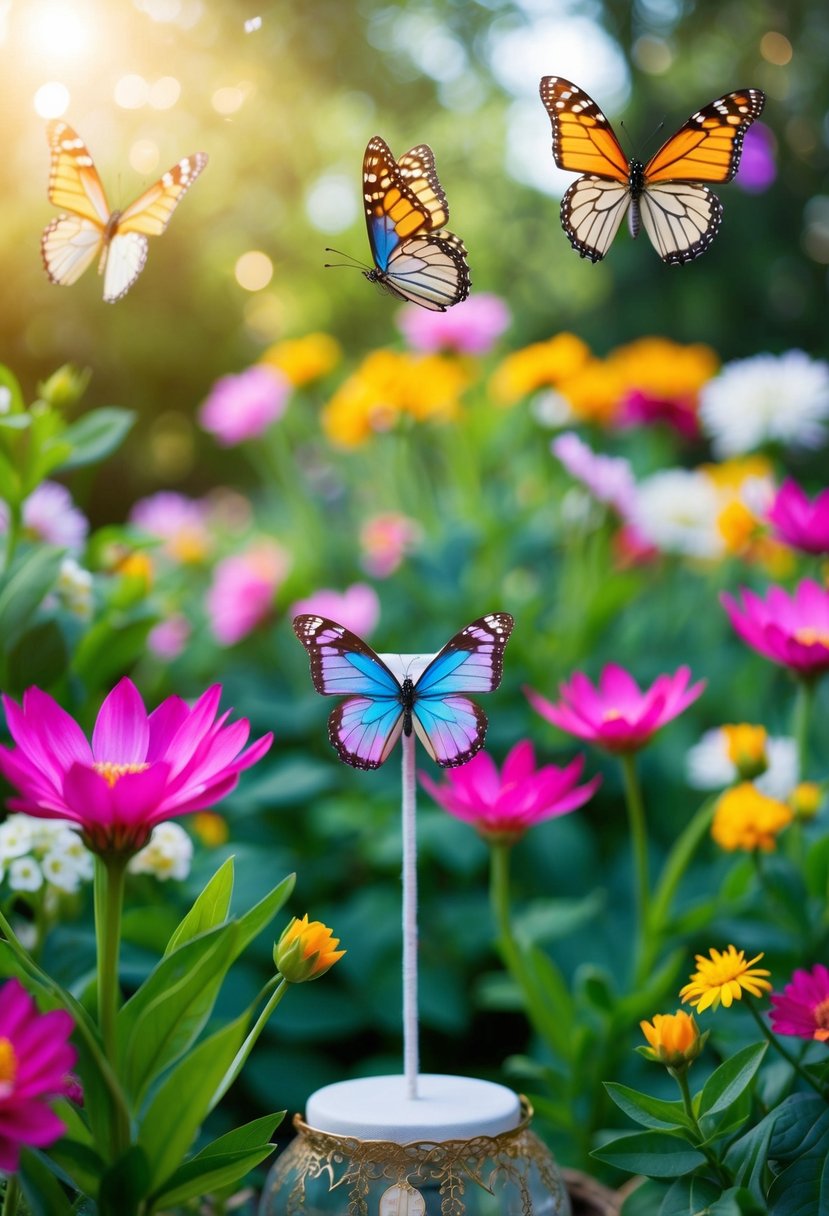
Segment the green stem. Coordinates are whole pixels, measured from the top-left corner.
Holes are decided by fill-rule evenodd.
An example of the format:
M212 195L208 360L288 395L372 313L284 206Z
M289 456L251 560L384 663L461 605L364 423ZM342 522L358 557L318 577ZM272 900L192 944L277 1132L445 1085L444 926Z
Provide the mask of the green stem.
M94 892L94 903L97 952L97 994L98 1020L106 1059L116 1075L118 1066L117 1035L117 1017L119 1002L119 959L121 924L127 857L118 855L102 856L95 857ZM113 1131L113 1140L116 1158L128 1145L130 1137L129 1121L119 1109L117 1124Z
M680 835L667 858L655 890L650 909L650 922L647 946L643 955L642 968L645 975L650 971L655 961L655 955L678 887L698 847L708 834L719 794L705 800Z
M700 1126L693 1108L693 1102L688 1084L687 1067L680 1070L668 1069L679 1087L685 1112L691 1123L694 1133L698 1138L697 1148L703 1153L718 1176L722 1184L727 1188L734 1185L734 1180L731 1174L718 1158L715 1153L705 1142L705 1136Z
M8 525L6 539L5 564L5 571L10 568L19 542L22 529L22 509L19 503L8 503Z
M644 803L636 769L634 753L623 753L620 757L623 774L626 804L630 828L634 867L634 879L637 915L637 928L634 976L637 985L645 978L647 960L652 952L649 948L650 915L649 908L650 895L647 848L647 838Z
M7 1176L2 1212L2 1216L14 1216L17 1211L21 1192L18 1174L12 1174Z
M499 942L507 947L514 946L510 910L510 863L511 845L500 842L492 842L491 848L490 891L490 902L497 935Z
M813 1089L825 1100L829 1102L829 1094L826 1089L817 1082L802 1066L797 1060L783 1045L767 1025L751 1000L747 1000L746 1005L765 1038L786 1061L793 1070Z
M285 978L280 976L278 984L235 1057L218 1088L211 1101L210 1110L214 1108L239 1075L263 1029L272 1014L279 1004L289 987L289 983Z
M797 746L798 766L798 781L805 781L807 776L808 760L808 747L809 733L815 696L816 683L815 679L801 678L798 682L797 696L795 702L793 731Z

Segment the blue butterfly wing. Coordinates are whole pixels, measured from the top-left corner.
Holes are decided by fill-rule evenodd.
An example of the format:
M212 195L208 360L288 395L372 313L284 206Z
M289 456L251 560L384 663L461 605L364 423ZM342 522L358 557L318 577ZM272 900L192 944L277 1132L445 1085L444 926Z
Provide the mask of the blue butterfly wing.
M374 769L384 762L400 734L403 716L400 683L375 652L355 634L333 621L313 614L303 614L293 619L294 632L309 654L312 680L317 691L324 695L344 695L347 699L333 710L329 718L329 739L343 761L357 768Z
M486 714L465 693L489 692L498 687L502 676L504 651L514 624L512 616L505 613L494 613L473 622L452 638L421 675L415 686L413 713L415 729L432 758L442 767L457 767L469 759L483 746L487 724Z

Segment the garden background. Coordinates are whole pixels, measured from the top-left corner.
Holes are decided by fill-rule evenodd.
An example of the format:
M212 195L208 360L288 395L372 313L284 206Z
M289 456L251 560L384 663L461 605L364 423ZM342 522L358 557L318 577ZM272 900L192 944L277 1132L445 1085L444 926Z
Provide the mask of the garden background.
M198 824L191 875L180 882L136 875L127 914L123 980L134 985L148 971L181 911L224 857L235 853L245 905L293 869L300 875L290 910L331 924L349 952L324 983L298 987L273 1021L228 1104L246 1112L302 1105L311 1089L348 1075L399 1068L399 839L396 762L371 775L338 765L290 621L295 605L321 589L352 593L351 610L378 649L436 649L468 620L495 609L516 616L501 690L487 701L490 749L500 759L517 739L531 737L544 760L565 763L575 748L531 710L521 690L527 683L553 699L560 679L616 660L645 682L686 662L708 689L644 758L642 773L655 858L664 854L701 798L686 782L686 755L705 730L731 721L762 721L773 736L791 733L788 677L755 659L736 640L717 598L721 590L794 578L803 568L744 533L714 533L709 502L685 527L691 541L653 535L651 552L628 548L618 516L592 501L549 450L556 431L576 428L596 449L628 457L640 482L664 469L696 469L712 459L711 433L669 425L670 406L695 417L699 392L723 362L796 348L824 358L829 225L827 170L829 14L820 3L415 3L240 3L236 0L30 0L0 3L0 265L0 358L17 376L27 403L40 394L74 418L110 405L134 412L132 430L100 465L55 472L91 525L87 536L57 539L93 577L81 607L66 595L4 637L3 689L16 695L35 680L87 723L117 677L130 673L150 702L221 680L227 703L277 737L271 752L221 808L222 819ZM738 86L764 89L766 177L717 189L726 208L721 233L701 260L683 268L664 267L646 241L620 233L606 261L594 267L571 251L558 221L558 199L572 177L555 170L537 79L548 72L578 81L638 148L651 149L700 105ZM486 896L487 848L470 829L437 810L423 793L420 806L423 1068L527 1080L526 1063L504 1074L504 1061L535 1051L515 992L501 975ZM398 153L428 141L469 257L474 290L503 300L510 323L485 352L422 356L396 302L347 269L324 270L326 244L366 258L359 175L364 144L376 132ZM524 930L576 984L619 983L633 918L622 790L615 766L593 752L586 769L605 778L589 808L540 826L514 850L514 874ZM64 115L87 140L114 207L127 202L182 155L202 149L211 159L125 300L107 307L92 271L71 289L52 287L39 264L39 234L50 218L45 120L63 98L55 83L69 91ZM734 934L734 905L718 901L725 873L741 898L740 945L788 973L803 946L795 899L776 927L751 922L749 879L709 843L684 883L678 928L690 953ZM198 411L218 379L264 362L282 378L281 414L261 439L239 445L207 432ZM89 887L52 908L42 956L58 979L80 986L94 964ZM268 594L257 620L220 627L209 596L223 562L242 554ZM825 448L765 440L751 450L769 461L722 482L793 476L815 490L825 483ZM251 1000L271 966L269 942L237 969L222 1014ZM618 403L638 392L668 406L619 426ZM65 380L37 389L67 362L93 373L82 399ZM194 501L166 501L166 525L132 510L162 490ZM643 337L663 338L689 349L626 346ZM51 537L32 525L24 542L33 549ZM732 408L750 416L755 404L737 393ZM22 896L5 884L2 895L20 911Z

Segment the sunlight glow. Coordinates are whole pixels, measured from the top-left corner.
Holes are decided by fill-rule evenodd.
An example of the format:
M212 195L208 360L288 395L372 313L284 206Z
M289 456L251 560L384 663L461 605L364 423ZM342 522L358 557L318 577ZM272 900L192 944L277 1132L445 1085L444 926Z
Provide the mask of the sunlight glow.
M244 23L244 27L245 33L251 33L260 29L262 25L262 16L257 16L246 20Z
M66 112L70 102L70 94L66 86L59 82L50 82L43 85L36 91L33 101L35 112L41 117L47 119L58 118Z
M234 273L237 283L245 290L252 292L259 291L267 287L271 280L274 268L271 259L263 252L256 250L251 250L240 256L235 264Z
M785 66L790 62L793 56L792 44L786 36L778 32L769 31L762 38L760 42L760 53L766 61L776 66Z
M245 92L241 87L226 86L218 89L212 94L211 103L216 112L226 116L238 112L245 100Z
M157 145L152 139L138 139L131 145L128 156L130 165L140 174L145 175L152 173L159 165L160 153Z
M305 208L309 219L315 228L324 233L338 233L350 227L358 216L358 206L357 193L352 177L344 174L329 173L320 176L307 193L305 201Z
M160 78L149 87L148 101L150 106L159 110L169 109L175 105L179 99L181 92L180 82L172 76L166 76Z
M127 74L117 81L114 91L114 99L117 105L125 109L137 109L147 104L149 93L149 84L142 76L135 74Z
M64 0L29 0L20 15L21 28L23 39L33 53L44 58L77 59L89 52L94 43L93 24L86 3L68 3Z

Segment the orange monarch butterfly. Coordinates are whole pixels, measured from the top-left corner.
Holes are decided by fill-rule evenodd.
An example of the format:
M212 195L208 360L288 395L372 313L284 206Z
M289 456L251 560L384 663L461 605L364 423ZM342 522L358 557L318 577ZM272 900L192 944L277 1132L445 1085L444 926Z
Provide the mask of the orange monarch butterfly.
M368 142L363 163L364 200L369 241L375 268L363 272L369 281L378 283L400 297L434 311L445 311L468 296L470 285L465 248L459 237L447 231L435 235L448 221L448 204L436 173L434 155L426 144L417 145L396 161L384 140L376 136Z
M51 157L48 193L50 202L72 213L58 216L45 229L40 243L45 268L51 282L62 285L73 284L97 257L99 273L104 273L103 299L113 303L124 296L142 272L148 253L148 237L163 233L176 206L208 161L206 153L197 153L181 160L123 211L111 211L99 176L85 141L64 121L51 121L47 128Z
M581 256L596 262L604 257L626 213L632 237L637 237L642 225L663 262L680 265L694 259L709 247L720 225L723 204L702 182L730 182L738 168L745 132L762 111L766 96L758 89L745 89L726 94L693 114L647 163L627 159L606 116L584 91L564 78L549 76L540 81L540 96L552 122L554 160L559 167L584 174L566 191L561 204L561 223L571 243Z

